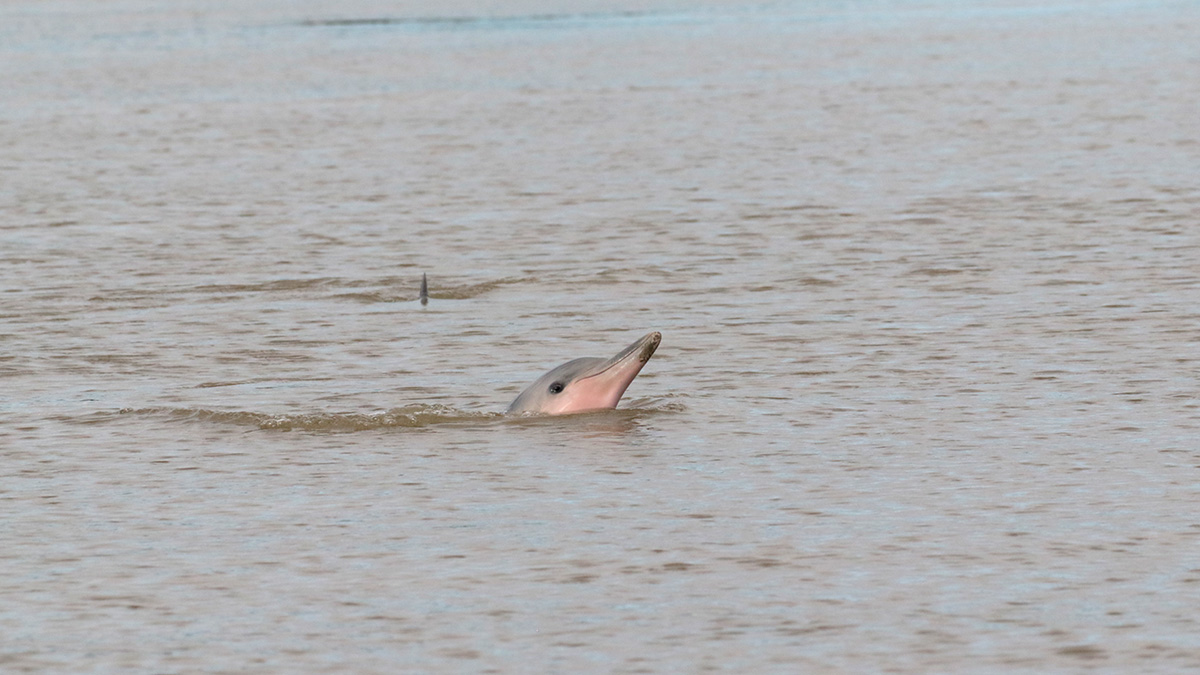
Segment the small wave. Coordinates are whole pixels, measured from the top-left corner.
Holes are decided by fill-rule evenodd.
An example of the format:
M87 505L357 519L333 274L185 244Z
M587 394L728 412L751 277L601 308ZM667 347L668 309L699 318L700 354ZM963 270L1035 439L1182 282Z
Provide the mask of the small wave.
M454 285L443 284L440 280L431 281L429 291L429 300L462 300L475 298L502 286L526 282L530 279L523 277L506 277L478 283ZM376 303L387 303L413 301L419 299L419 285L408 283L411 289L404 286L406 281L393 281L391 285L405 288L399 291L389 289L379 290L369 290L337 294L333 297L367 304Z
M342 283L342 279L329 277L274 279L256 283L236 284L208 284L195 287L191 290L211 295L230 295L244 293L265 293L304 290L312 288L335 287Z
M568 416L510 416L503 413L466 411L444 405L426 404L412 404L376 413L349 413L323 412L276 414L248 411L226 411L198 408L170 408L166 407L130 408L98 412L83 416L75 416L62 421L83 425L100 424L131 416L153 416L179 422L211 423L277 431L348 432L398 428L424 428L446 425L476 425L482 423L528 420L556 420L583 419L604 415L634 418L661 413L678 413L686 410L686 406L668 396L633 399L626 406L615 410L604 410Z
M366 304L407 302L419 299L420 275L415 274L404 277L390 277L379 279L358 279L329 277L272 279L255 283L233 284L212 284L155 290L148 292L143 290L107 289L89 298L91 302L99 303L102 308L132 304L139 306L168 302L171 295L199 294L211 301L232 299L247 295L274 294L309 295L326 293L328 298L352 301ZM429 297L434 300L462 300L476 298L504 286L524 283L534 280L529 277L506 277L473 283L461 284L450 283L438 276L432 279Z
M626 407L621 410L631 410L655 413L675 413L687 411L687 406L681 401L675 400L686 396L677 394L662 394L664 395L640 397L629 400Z
M128 408L118 411L118 415L151 415L165 417L179 421L200 422L255 427L263 430L345 432L392 428L418 428L450 423L476 423L501 417L500 413L487 413L469 412L442 405L414 404L376 413L324 413L272 414L248 411L222 411L206 409L168 408ZM93 416L93 422L102 420Z
M519 15L477 16L464 15L430 16L379 16L332 18L319 18L300 21L299 25L307 27L409 26L450 29L457 28L502 28L565 25L583 25L644 20L666 16L651 11L625 11L598 13L552 13Z

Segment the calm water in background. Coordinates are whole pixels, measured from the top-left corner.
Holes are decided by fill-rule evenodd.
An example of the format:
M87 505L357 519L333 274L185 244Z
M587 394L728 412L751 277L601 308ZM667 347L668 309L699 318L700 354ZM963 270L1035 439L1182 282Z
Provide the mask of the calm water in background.
M749 5L539 1L453 4L56 2L3 1L0 8L0 670L7 672L982 672L1103 670L1175 672L1200 667L1200 119L1200 6L1192 2L784 2ZM610 355L651 329L664 341L617 411L557 419L507 419L497 413L530 381L567 358ZM431 304L415 302L421 272L430 273Z

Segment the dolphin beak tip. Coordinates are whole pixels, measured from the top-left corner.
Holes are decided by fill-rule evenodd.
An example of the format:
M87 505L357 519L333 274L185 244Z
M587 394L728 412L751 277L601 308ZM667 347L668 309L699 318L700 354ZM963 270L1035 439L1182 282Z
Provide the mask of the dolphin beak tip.
M661 342L661 332L655 331L648 334L644 339L645 343L639 360L643 363L647 362L654 353Z

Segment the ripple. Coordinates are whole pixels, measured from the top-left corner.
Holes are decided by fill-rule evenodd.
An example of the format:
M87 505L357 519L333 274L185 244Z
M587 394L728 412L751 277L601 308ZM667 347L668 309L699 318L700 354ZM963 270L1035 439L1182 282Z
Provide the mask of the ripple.
M222 411L199 408L126 408L113 413L98 413L88 418L93 423L106 421L117 416L134 415L163 417L176 421L212 423L256 427L263 430L296 431L350 432L393 428L423 428L442 424L487 421L502 417L501 413L484 413L463 411L449 406L424 404L413 404L377 413L329 413L325 412L286 414L274 414L251 411Z
M144 408L124 408L113 411L100 411L86 415L58 418L63 422L79 425L103 424L131 416L158 417L177 422L193 422L252 427L263 430L283 431L352 432L396 428L427 428L437 426L488 423L537 419L557 420L593 419L597 416L633 418L648 414L680 412L686 410L685 406L666 397L634 399L628 407L612 410L602 410L566 416L512 416L497 412L466 411L441 404L411 404L375 413L327 412L284 413L280 414L251 411L225 411L201 408L150 407Z

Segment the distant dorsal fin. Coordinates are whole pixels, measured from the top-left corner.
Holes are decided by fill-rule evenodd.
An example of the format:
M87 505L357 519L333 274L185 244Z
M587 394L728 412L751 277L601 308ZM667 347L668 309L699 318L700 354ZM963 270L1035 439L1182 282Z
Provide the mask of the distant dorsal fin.
M425 273L423 273L421 282L419 298L422 305L427 305L429 298L428 294L427 277Z

